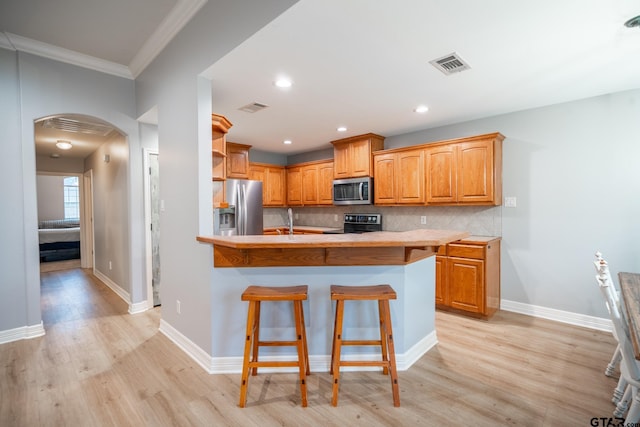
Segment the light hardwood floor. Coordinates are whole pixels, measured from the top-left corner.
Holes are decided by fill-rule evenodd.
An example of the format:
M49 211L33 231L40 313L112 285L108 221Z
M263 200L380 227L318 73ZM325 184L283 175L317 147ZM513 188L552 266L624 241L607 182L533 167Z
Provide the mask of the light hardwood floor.
M462 425L485 426L589 426L592 417L611 417L614 408L609 399L617 381L602 374L615 345L611 334L500 311L489 322L438 311L436 327L439 343L407 371L400 372L401 408L393 408L389 378L377 372L348 372L343 374L338 407L330 407L331 381L328 373L314 373L308 378L309 408L300 407L297 374L262 374L250 378L248 404L244 410L238 407L240 375L209 375L158 331L160 308L134 315L127 314L127 304L86 270L72 269L42 274L42 310L46 336L0 345L0 426L285 426L415 425L436 426Z

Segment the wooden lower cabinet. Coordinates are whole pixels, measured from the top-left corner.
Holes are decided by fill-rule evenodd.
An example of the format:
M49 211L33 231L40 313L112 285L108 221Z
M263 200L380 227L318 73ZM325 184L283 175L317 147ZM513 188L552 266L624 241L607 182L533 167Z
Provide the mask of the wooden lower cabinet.
M446 245L441 247L436 256L436 281L435 300L437 308L453 310L489 318L500 308L500 238L471 238Z

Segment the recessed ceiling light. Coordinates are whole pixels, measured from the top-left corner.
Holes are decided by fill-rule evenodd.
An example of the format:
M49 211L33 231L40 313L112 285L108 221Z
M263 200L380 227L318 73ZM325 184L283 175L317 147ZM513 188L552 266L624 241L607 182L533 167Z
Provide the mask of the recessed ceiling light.
M292 86L292 82L290 79L286 78L278 78L274 83L277 87L282 88L288 88Z
M424 113L428 112L429 108L427 106L423 105L418 105L414 110L414 112L419 113Z
M343 126L341 126L337 128L337 131L340 132L345 132L347 129L347 127Z
M288 145L292 144L292 141L291 140L285 140L282 142L286 145Z
M62 150L68 150L72 148L72 145L70 141L58 140L55 146Z

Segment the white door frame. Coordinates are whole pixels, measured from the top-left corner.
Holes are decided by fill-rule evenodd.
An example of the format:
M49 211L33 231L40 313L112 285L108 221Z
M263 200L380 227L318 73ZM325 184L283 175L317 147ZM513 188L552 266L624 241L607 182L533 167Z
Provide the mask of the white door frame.
M82 189L81 231L81 268L93 268L95 264L93 213L93 169L87 171L83 174L81 183Z
M151 195L150 164L149 159L150 155L159 155L158 151L146 148L143 148L144 204L145 238L145 249L147 293L147 309L151 309L154 307L153 292L152 250L151 221Z

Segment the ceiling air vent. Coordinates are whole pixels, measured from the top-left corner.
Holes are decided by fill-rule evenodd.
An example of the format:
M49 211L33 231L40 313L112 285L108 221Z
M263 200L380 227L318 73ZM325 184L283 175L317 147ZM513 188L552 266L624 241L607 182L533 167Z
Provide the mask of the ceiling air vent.
M239 108L240 111L243 111L249 113L254 113L262 110L268 107L268 105L263 104L256 102L252 103L251 103Z
M69 132L86 134L103 136L104 137L108 135L115 129L111 126L95 122L81 121L63 117L55 117L46 119L41 122L43 128L49 128Z
M446 75L448 75L470 69L471 67L455 52L440 58L428 62L436 68L442 72Z

